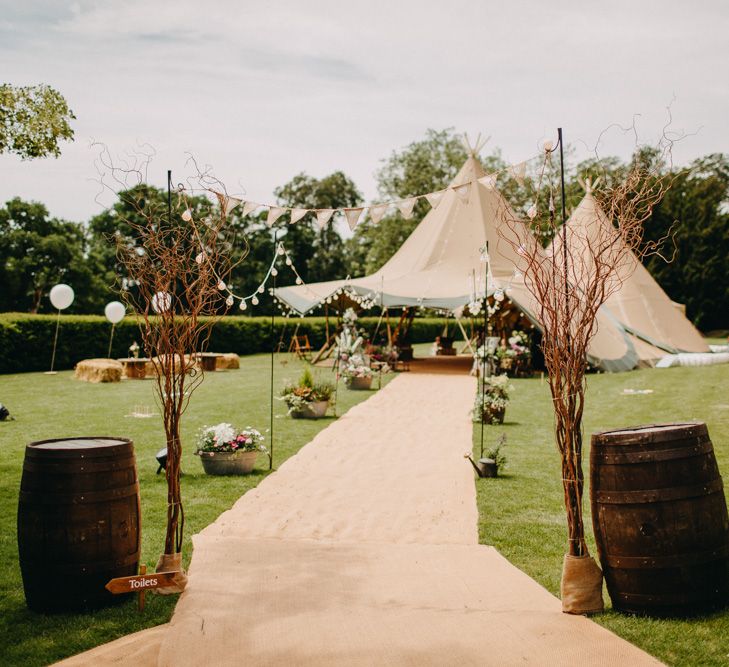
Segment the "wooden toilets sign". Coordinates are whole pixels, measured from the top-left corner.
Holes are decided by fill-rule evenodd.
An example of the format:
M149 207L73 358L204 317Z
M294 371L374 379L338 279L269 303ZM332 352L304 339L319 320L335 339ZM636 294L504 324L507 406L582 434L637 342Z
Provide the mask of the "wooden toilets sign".
M142 611L145 605L145 595L147 591L174 585L176 577L180 571L160 572L146 574L146 565L140 565L140 575L115 578L111 580L106 584L105 588L113 594L118 594L137 593L139 610Z

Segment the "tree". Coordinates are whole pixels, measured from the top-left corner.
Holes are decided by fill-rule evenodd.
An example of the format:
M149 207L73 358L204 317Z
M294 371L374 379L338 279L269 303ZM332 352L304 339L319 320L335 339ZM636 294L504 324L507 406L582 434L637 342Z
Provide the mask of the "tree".
M34 313L51 309L43 298L54 284L62 281L71 284L78 293L73 308L80 312L85 312L98 305L99 283L87 262L85 230L80 224L50 218L46 206L37 202L27 202L15 197L0 209L0 284L4 285L0 293L0 309L5 310L20 310Z
M685 304L688 317L702 330L729 329L729 282L726 276L726 259L729 255L729 156L722 154L712 154L694 161L689 168L676 174L671 190L654 212L647 230L650 239L655 240L673 229L677 253L673 262L667 263L656 257L650 259L645 265L672 299Z
M74 134L69 122L75 118L65 99L59 92L47 85L17 87L3 83L0 87L0 154L9 153L18 155L24 159L38 158L51 155L57 158L60 154L59 142L63 140L72 141Z

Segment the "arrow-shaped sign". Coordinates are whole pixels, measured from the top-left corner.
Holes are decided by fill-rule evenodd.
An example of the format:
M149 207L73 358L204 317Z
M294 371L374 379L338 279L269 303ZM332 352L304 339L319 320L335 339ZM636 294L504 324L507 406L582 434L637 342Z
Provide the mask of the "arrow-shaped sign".
M175 583L175 577L181 572L177 571L171 571L169 572L160 572L149 574L143 574L132 576L115 578L111 580L106 584L105 588L114 594L120 594L134 592L139 593L145 591L172 585Z

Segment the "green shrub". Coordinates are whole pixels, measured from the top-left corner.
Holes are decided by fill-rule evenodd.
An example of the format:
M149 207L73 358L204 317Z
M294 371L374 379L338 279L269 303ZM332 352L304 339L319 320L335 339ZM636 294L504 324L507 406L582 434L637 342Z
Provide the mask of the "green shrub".
M270 317L227 316L221 319L214 327L208 349L217 352L233 352L243 355L267 352L280 344L282 350L287 351L292 334L306 335L314 349L320 348L326 340L326 322L324 317L276 318L272 339ZM50 369L53 340L56 323L56 315L31 315L19 313L1 313L0 318L0 373L43 371ZM102 316L61 315L55 364L57 370L69 369L82 359L107 357L111 324ZM128 348L136 340L141 346L141 336L134 318L128 317L116 325L111 358L128 357ZM430 342L443 331L443 320L439 318L415 318L407 340L413 343ZM373 334L378 322L377 317L363 317L358 324ZM333 317L330 321L330 334L334 331L337 322ZM381 322L378 338L384 335L386 325Z

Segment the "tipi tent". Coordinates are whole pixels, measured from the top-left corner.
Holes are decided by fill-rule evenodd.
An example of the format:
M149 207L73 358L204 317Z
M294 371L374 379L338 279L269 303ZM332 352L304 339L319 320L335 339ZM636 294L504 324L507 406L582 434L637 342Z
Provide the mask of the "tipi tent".
M476 158L471 154L436 206L431 210L388 262L375 273L361 278L332 281L279 288L273 291L275 297L299 314L306 314L344 289L385 307L404 307L419 306L452 310L465 306L473 299L473 281L483 270L482 250L488 241L488 293L500 290L537 326L536 307L519 270L521 259L514 246L537 243L524 225L506 227L503 219L515 219L514 215L508 213L508 205L487 176ZM632 369L638 363L638 356L635 347L622 327L605 311L600 314L598 330L590 350L590 361L605 370L614 371Z
M688 352L709 352L708 346L700 333L686 317L680 305L672 301L633 253L629 252L625 260L620 263L622 286L606 301L606 307L628 333L643 364L652 365L667 353ZM601 210L592 193L588 181L585 196L570 217L566 225L555 238L552 245L553 252L558 256L565 228L568 242L575 253L579 253L582 246L605 238L606 230L612 230L612 224ZM589 270L588 265L582 265L582 270Z

